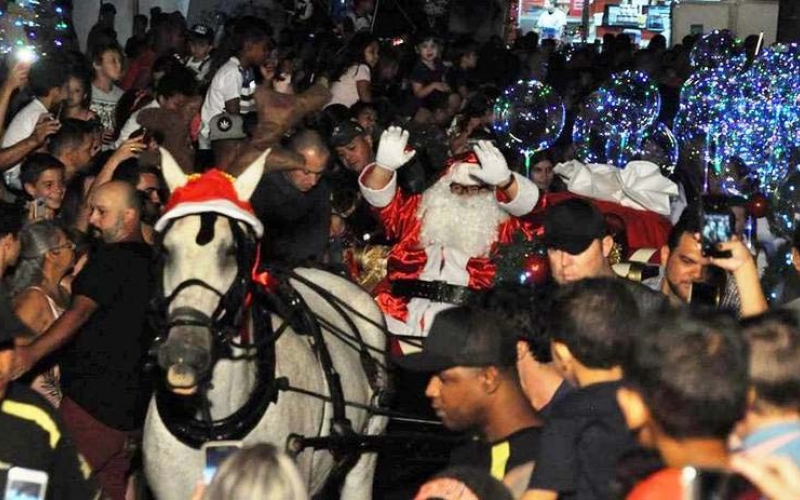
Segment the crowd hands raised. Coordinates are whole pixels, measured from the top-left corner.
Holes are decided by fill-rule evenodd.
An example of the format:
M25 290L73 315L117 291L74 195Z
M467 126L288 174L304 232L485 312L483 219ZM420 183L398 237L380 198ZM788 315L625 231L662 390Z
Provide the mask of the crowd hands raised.
M752 242L740 232L717 246L716 258L704 250L699 200L695 198L657 242L658 274L638 284L615 275L613 254L620 243L597 204L578 196L548 204L549 197L566 189L552 168L575 155L567 138L531 159L530 180L523 173L522 159L503 154L491 139L492 101L507 84L523 77L548 82L565 97L568 114L614 70L640 69L658 81L664 100L661 121L672 121L681 83L691 75L688 54L692 38L670 49L658 38L638 51L624 35L605 39L601 50L577 47L568 61L556 42L527 34L510 49L497 38L480 45L464 38L447 43L429 34L390 44L362 30L371 0L359 0L339 40L299 23L276 34L266 22L250 17L229 20L222 35L201 24L188 29L181 15L156 13L135 18L135 34L122 50L113 31L114 14L108 6L87 42L86 53L66 52L11 66L0 88L0 115L13 117L2 133L3 206L0 215L0 270L6 282L0 342L0 397L39 409L48 429L23 425L7 412L0 417L19 430L19 442L0 437L0 461L48 469L18 450L26 436L57 428L65 436L49 451L61 465L51 470L51 498L94 498L100 493L121 500L131 488L129 442L136 441L151 383L140 372L152 336L144 317L155 279L151 262L154 226L168 198L158 147L167 149L187 173L215 167L235 175L265 148L277 146L250 203L267 228L261 257L287 265L315 262L348 275L375 294L398 341L397 368L431 376L424 392L446 428L478 437L453 450L451 466L421 487L415 498L589 498L674 499L709 473L721 476L721 485L779 500L800 499L800 334L795 303L768 310ZM291 460L267 445L235 453L208 487L198 486L194 498L277 498L307 498ZM495 251L515 233L530 239L543 231L547 277L535 286L493 285ZM714 274L712 308L697 306L697 284L710 282ZM421 267L399 280L396 265L415 255ZM407 338L425 338L421 353L402 344ZM793 242L796 267L800 270L800 231ZM693 467L697 480L686 479L686 470Z

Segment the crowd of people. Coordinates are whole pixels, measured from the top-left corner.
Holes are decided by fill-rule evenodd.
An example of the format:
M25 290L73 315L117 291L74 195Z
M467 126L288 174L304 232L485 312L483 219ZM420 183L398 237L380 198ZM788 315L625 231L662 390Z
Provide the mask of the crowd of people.
M691 75L691 35L672 48L658 35L642 50L626 35L606 35L600 45L562 45L550 28L518 36L511 47L497 36L480 44L466 36L445 37L427 32L384 41L371 34L373 0L357 0L337 29L316 29L303 14L278 32L262 19L248 16L227 20L221 33L203 24L188 26L180 13L135 15L131 39L117 40L114 7L105 3L82 51L65 49L28 63L9 59L0 91L2 198L0 210L0 463L48 473L48 499L133 498L137 489L134 461L153 381L144 368L154 336L147 312L157 288L154 227L169 197L160 167L162 147L189 173L216 168L235 176L260 145L278 146L249 203L265 227L260 256L275 266L319 265L351 278L372 293L385 315L395 373L420 373L429 378L424 393L443 426L466 437L452 452L449 467L422 485L415 498L674 499L692 487L706 492L690 498L800 499L800 305L768 304L760 282L763 266L754 256L756 242L745 240L743 200L731 200L732 236L710 252L704 243L701 187L691 158L682 156L671 182L680 185L684 200L668 214L617 206L571 194L553 167L576 158L569 131L582 102L615 71L643 71L658 85L663 101L658 121L672 123L681 86ZM562 96L567 112L566 128L554 146L531 157L527 177L524 156L501 149L492 129L493 103L507 85L523 78L546 82ZM256 445L231 456L209 487L197 489L194 498L308 498L290 459L269 445ZM545 251L546 273L537 283L498 283L496 258L502 246L536 239ZM625 263L635 247L652 247L649 280L621 278L615 264ZM795 269L800 273L800 229L792 242ZM755 57L755 39L746 39L748 58Z

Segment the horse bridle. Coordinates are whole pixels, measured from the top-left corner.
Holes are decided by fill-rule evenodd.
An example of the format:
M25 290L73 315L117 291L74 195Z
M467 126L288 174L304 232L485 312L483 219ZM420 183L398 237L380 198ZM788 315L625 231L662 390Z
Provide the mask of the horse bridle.
M242 439L257 425L272 402L276 400L278 391L274 373L274 341L276 337L271 330L264 332L263 339L255 339L249 344L234 344L233 338L241 332L247 308L245 299L249 296L264 294L263 290L251 285L251 278L259 259L256 235L250 225L245 232L235 219L219 214L212 214L227 219L237 247L237 274L228 289L223 293L201 279L193 278L179 283L167 297L163 292L163 283L158 279L156 295L152 305L152 317L158 336L154 343L153 353L165 342L172 328L183 326L194 326L207 328L213 337L212 360L231 356L231 347L256 348L256 383L245 404L228 417L218 420L211 419L207 393L210 386L210 370L202 375L197 395L188 398L176 395L160 384L154 395L159 415L170 433L187 446L198 448L204 443L213 440ZM210 316L201 313L165 321L170 305L181 291L193 286L198 286L210 291L219 297L219 303ZM265 328L271 329L270 313L264 305L265 301L253 299L251 309L254 322ZM174 219L163 230L156 246L159 265L163 266L163 236L171 229ZM199 409L202 419L197 419L193 411Z

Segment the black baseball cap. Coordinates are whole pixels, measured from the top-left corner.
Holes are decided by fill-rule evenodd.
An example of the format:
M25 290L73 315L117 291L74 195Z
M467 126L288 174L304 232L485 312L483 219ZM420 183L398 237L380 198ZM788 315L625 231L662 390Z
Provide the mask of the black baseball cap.
M214 34L212 28L204 24L196 24L189 30L189 34L192 38L197 39L213 40Z
M330 142L333 147L342 147L348 145L358 136L366 135L365 130L357 122L350 120L345 120L338 123L334 128L331 134Z
M459 306L439 312L434 319L427 337L424 339L422 351L394 358L395 364L410 371L425 372L438 372L458 366L478 367L485 366L494 366L507 367L514 366L516 362L516 337L501 327L501 323L497 315L487 310L466 306Z
M607 235L606 223L603 215L591 202L578 198L573 198L552 206L545 212L544 227L544 243L548 249L562 250L572 255L577 255L585 251L595 239L601 239Z

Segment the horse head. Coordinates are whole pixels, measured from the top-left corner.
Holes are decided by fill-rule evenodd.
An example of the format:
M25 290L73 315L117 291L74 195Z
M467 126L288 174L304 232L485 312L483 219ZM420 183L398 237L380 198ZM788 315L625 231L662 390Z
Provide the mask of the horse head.
M161 255L163 266L161 304L166 323L157 352L159 365L165 370L168 387L180 394L191 394L212 370L222 338L237 334L242 322L242 312L256 258L256 243L263 233L263 228L248 201L263 174L267 150L236 178L214 168L201 175L187 176L167 151L162 148L162 170L171 194L164 214L154 228L161 233Z

